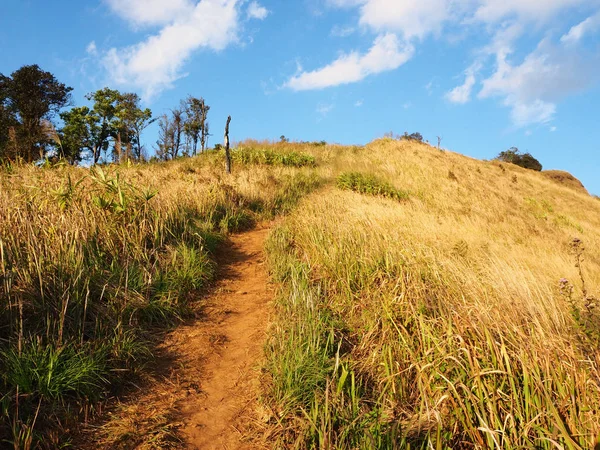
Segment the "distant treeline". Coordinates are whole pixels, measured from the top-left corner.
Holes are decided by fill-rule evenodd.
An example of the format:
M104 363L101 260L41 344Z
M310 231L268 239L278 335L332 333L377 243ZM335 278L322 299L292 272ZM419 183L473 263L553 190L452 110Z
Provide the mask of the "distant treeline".
M63 159L72 164L85 160L92 163L129 160L147 160L149 155L141 139L142 132L152 123L158 121L160 131L158 140L154 148L157 158L167 160L205 150L209 133L208 112L210 108L203 99L190 96L180 102L179 106L158 117L154 117L150 108L141 108L141 99L137 93L125 93L109 88L104 88L86 95L91 106L73 106L72 88L58 81L52 73L44 71L37 65L22 66L8 77L0 73L0 161L16 161L33 162L48 158Z

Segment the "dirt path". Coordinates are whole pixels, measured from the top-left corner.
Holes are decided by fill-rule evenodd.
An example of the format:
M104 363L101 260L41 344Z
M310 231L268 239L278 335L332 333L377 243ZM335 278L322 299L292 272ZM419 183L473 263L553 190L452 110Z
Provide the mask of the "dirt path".
M109 412L111 419L100 428L92 432L91 445L84 448L124 449L255 449L263 447L256 441L251 439L260 420L257 401L259 393L260 366L273 295L269 287L263 248L268 229L262 228L232 236L219 252L217 260L219 267L218 281L210 294L202 300L203 307L197 319L170 332L158 349L157 374L149 383Z
M226 248L218 262L222 268L220 281L214 294L208 301L205 310L208 320L188 330L182 330L175 344L179 346L189 362L196 366L200 376L200 392L180 404L183 421L182 433L191 449L229 449L256 448L243 443L243 430L254 417L259 385L259 376L257 363L261 360L272 294L269 290L266 269L264 265L263 245L268 230L262 229L231 237L231 247ZM198 356L206 353L207 337L214 351L204 357Z

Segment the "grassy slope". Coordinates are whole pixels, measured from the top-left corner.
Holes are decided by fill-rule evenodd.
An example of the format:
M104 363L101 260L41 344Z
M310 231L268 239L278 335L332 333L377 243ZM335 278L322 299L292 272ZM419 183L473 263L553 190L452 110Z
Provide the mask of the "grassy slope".
M268 249L275 279L283 283L279 313L269 348L269 368L272 374L270 398L279 444L287 448L591 448L600 426L598 376L600 321L591 304L600 282L600 201L560 185L542 175L510 165L479 161L417 143L379 140L362 149L325 149L321 154L321 173L330 178L351 170L376 175L399 190L410 192L410 200L401 202L331 188L308 197L272 235ZM585 300L572 241L578 236L586 246L582 268L588 292Z
M174 324L191 309L190 302L212 277L214 266L211 254L226 233L252 226L252 222L270 218L289 209L300 197L319 185L312 168L237 166L233 177L224 176L222 155L210 154L169 163L113 167L94 171L61 166L52 168L6 167L0 173L0 441L15 443L17 449L44 442L47 448L56 448L66 437L54 429L57 422L66 428L83 413L93 412L94 403L144 374L143 365L151 361L152 348L147 335L150 329L166 324Z
M282 286L277 319L271 330L268 358L269 379L264 398L274 412L270 428L283 448L495 448L541 447L590 448L598 427L598 318L587 310L570 242L577 235L587 247L582 265L589 296L600 286L600 201L542 176L513 166L475 160L415 143L381 140L364 147L245 144L231 178L223 175L221 158L214 154L165 164L122 167L91 177L87 170L68 168L4 170L0 175L0 311L2 438L26 442L31 429L40 434L49 423L90 410L89 399L100 399L137 374L152 352L145 338L148 329L185 315L197 293L212 274L211 251L225 233L290 210L300 197L307 196L272 235L268 248L274 278ZM44 438L50 447L64 438L52 433ZM302 155L298 151L314 154L316 163ZM385 192L389 199L368 195Z

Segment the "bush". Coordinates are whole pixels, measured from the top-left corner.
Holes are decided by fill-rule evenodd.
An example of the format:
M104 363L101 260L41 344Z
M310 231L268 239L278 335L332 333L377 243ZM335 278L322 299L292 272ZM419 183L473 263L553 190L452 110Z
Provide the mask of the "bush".
M414 141L423 142L424 139L421 133L417 132L410 134L409 135L406 131L401 138L401 139L406 140L410 140Z
M380 196L397 200L404 200L408 198L408 194L405 192L397 189L388 183L371 174L366 174L355 172L344 172L337 179L337 185L339 189L350 190L360 193L376 196Z
M529 153L521 153L517 147L513 147L509 149L500 153L496 159L505 162L514 164L527 169L538 171L542 171L542 164L535 158Z

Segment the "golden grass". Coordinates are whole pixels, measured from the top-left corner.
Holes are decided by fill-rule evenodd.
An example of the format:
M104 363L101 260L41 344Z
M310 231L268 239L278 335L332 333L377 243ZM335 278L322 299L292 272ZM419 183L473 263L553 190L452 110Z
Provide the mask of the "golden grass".
M282 317L271 345L271 369L274 374L274 408L284 415L281 441L293 447L351 448L393 448L410 446L420 448L592 448L599 429L599 342L591 340L572 315L585 310L581 282L570 244L576 236L586 244L583 274L591 297L600 285L600 205L595 198L560 185L538 173L495 162L482 162L413 142L380 140L356 150L328 149L338 154L320 156L330 163L324 170L331 176L354 167L377 175L410 195L410 200L402 203L332 189L309 196L274 235L270 248L275 275L287 282L281 308ZM325 357L321 368L327 375L311 384L318 387L308 401L288 398L280 391L290 373L306 370L305 363L284 342L296 335L294 345ZM566 278L574 287L573 304L560 291L560 280ZM308 329L307 320L324 322L323 327ZM352 389L346 390L348 373L353 376ZM335 338L325 346L329 329ZM600 323L587 321L585 326L600 327Z
M480 161L414 142L380 139L364 147L245 141L242 147L292 155L311 154L317 168L254 164L235 164L233 176L224 175L222 156L214 153L168 163L103 168L103 172L67 167L2 169L0 175L0 341L6 350L2 354L0 433L24 449L34 441L32 434L65 416L74 417L71 407L101 398L136 375L151 352L142 338L148 328L183 316L212 272L211 254L222 235L283 213L290 215L273 233L267 248L273 275L281 289L277 319L270 331L265 404L272 412L269 433L282 448L592 448L600 428L599 353L600 324L594 306L600 284L600 202L582 191L575 191L541 174L508 164ZM347 172L373 175L407 196L403 202L336 189L335 179ZM36 365L57 360L62 371L48 389L33 384L27 393L21 387ZM170 421L159 414L145 429L159 429L170 440ZM586 248L580 274L572 241L580 238ZM83 383L70 386L63 374L77 372ZM584 296L581 275L588 289Z

